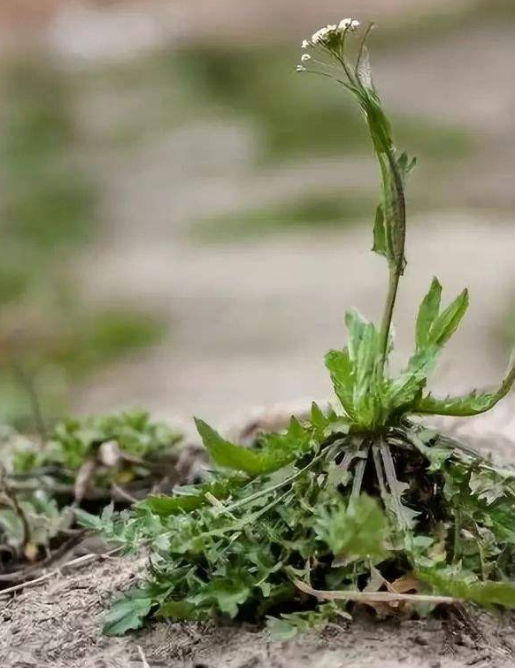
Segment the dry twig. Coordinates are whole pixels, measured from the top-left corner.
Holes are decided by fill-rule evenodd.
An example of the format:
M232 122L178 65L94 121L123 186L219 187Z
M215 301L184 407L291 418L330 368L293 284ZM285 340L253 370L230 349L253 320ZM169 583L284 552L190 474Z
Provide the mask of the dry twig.
M150 668L150 666L146 658L142 648L139 645L137 646L138 652L142 662L143 668Z
M334 591L316 590L300 580L295 580L294 583L297 588L304 593L315 597L320 600L346 600L367 603L390 603L403 601L417 603L423 602L437 604L454 604L459 601L454 598L446 596L442 596L415 594L404 594L387 591L377 592L371 592L352 590L338 590Z

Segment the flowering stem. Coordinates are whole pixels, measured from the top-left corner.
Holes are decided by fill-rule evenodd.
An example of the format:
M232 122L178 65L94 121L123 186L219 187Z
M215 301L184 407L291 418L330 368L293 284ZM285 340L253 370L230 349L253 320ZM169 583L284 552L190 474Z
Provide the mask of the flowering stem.
M360 41L356 60L352 66L346 56L346 39L349 31L353 32L360 26L359 22L349 18L343 20L337 25L329 25L320 29L312 35L311 40L304 40L301 48L317 48L329 56L329 62L336 61L343 69L345 76L343 80L328 73L310 70L309 72L335 79L356 97L366 118L377 159L381 170L383 198L374 230L374 250L387 258L389 269L389 286L382 321L379 332L380 340L378 374L383 379L389 349L390 333L397 296L400 278L403 273L405 264L406 208L404 190L404 180L411 168L406 153L398 156L394 147L389 120L382 109L380 99L373 85L366 43L373 26L369 25ZM302 62L311 61L311 55L306 53L302 57ZM299 64L298 71L305 72L306 68ZM376 247L376 233L379 241Z
M342 66L348 79L351 84L355 84L354 78L346 61L345 56L345 42L348 30L348 28L346 28L343 33L339 56L338 54L338 59Z

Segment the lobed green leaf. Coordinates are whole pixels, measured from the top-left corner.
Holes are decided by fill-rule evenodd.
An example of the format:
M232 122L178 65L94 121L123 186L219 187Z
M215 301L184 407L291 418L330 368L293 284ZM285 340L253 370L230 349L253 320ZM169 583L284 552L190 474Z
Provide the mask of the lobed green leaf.
M233 618L237 615L239 606L245 603L249 597L251 593L249 586L240 578L236 577L228 578L214 578L207 584L197 596L190 598L189 602L194 605L204 605L207 603L215 603L219 610Z
M442 348L452 336L458 327L468 308L469 304L469 298L468 291L466 288L436 319L433 323L428 334L427 341L427 345L435 345Z
M318 538L327 544L336 558L344 558L347 563L363 558L370 559L382 559L386 553L384 541L388 528L386 516L376 501L367 495L362 495L345 506L340 502L333 510L320 509L316 517L315 530Z
M335 392L343 407L347 415L352 419L356 419L356 414L354 404L354 387L355 383L354 364L351 360L348 349L346 348L340 351L334 350L329 351L325 357L325 364L330 373Z
M418 399L411 408L414 413L443 415L447 416L466 417L475 416L490 410L509 393L515 381L515 363L509 370L498 390L491 392L479 392L475 390L466 395L459 397L448 396L444 398L434 398L431 393Z
M406 369L396 378L390 384L387 391L387 400L390 411L394 411L402 407L410 407L423 390L427 381L428 374L432 371L436 364L438 352L438 348L434 347L422 349L415 353L411 358Z
M159 516L164 517L181 513L189 513L209 503L205 496L209 494L218 499L223 500L227 498L238 488L245 482L245 477L240 477L232 476L199 485L191 486L185 486L174 489L174 496L164 495L150 495L136 505L136 509L143 510L147 510Z
M252 449L231 443L222 438L219 434L202 420L196 419L197 428L205 446L214 462L221 467L242 471L253 477L273 472L285 466L296 458L308 452L312 444L311 434L293 416L288 431L284 434L270 434L263 438L263 447L259 449Z
M129 592L115 602L104 620L103 633L110 636L114 636L123 635L126 631L141 628L152 607L152 599L142 590L137 589Z
M441 301L442 287L437 278L434 277L429 291L424 298L419 309L416 325L416 345L418 351L428 345L429 334L439 314Z

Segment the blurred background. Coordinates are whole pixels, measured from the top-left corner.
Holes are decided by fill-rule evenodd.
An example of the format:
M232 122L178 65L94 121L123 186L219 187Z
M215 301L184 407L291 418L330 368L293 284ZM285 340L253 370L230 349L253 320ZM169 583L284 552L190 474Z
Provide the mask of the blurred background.
M409 185L408 270L402 287L396 324L398 364L412 346L415 311L434 274L438 274L448 300L468 284L472 298L469 315L443 360L434 388L456 391L495 381L503 371L515 331L515 3L511 0L210 0L124 1L22 0L0 4L0 419L25 428L32 424L30 397L38 396L47 421L70 411L86 413L140 405L163 417L198 415L217 423L256 406L329 396L331 387L322 360L327 349L344 345L343 314L355 305L370 319L380 316L386 277L384 262L369 252L379 181L364 124L351 100L332 82L296 75L301 40L321 25L349 16L379 23L371 41L375 80L394 122L397 145L417 155L420 163Z

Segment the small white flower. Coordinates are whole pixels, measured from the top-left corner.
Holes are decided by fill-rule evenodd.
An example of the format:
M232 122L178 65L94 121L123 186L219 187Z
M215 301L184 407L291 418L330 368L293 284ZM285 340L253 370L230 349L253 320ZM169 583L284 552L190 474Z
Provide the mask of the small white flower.
M328 31L329 30L325 27L326 28L321 28L312 35L312 43L315 44L319 43L326 35Z
M330 24L318 30L312 35L311 42L304 40L301 47L306 48L308 46L314 46L325 40L325 38L333 33L344 32L347 30L354 30L360 26L360 22L350 18L346 18L341 20L339 24Z
M298 65L296 69L297 72L305 72L306 70L306 68L304 66L300 65Z
M304 62L309 61L311 58L312 57L308 54L303 54L301 57L301 61Z
M302 49L306 49L309 48L310 44L311 43L307 40L303 40L302 43Z

